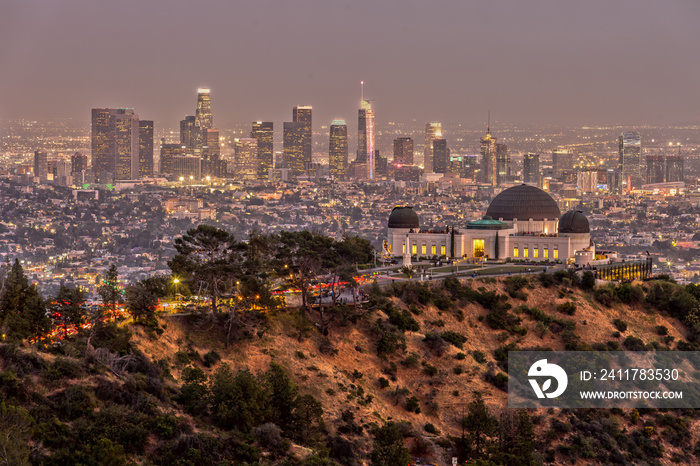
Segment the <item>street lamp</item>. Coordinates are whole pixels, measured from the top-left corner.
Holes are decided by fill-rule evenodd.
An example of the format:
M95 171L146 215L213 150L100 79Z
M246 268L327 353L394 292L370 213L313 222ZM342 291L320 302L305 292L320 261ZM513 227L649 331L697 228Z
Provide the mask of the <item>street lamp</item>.
M173 281L174 287L175 285L175 291L176 297L177 299L178 292L178 288L179 282L180 282L178 278L174 278Z
M184 182L184 178L182 175L179 179L182 185Z

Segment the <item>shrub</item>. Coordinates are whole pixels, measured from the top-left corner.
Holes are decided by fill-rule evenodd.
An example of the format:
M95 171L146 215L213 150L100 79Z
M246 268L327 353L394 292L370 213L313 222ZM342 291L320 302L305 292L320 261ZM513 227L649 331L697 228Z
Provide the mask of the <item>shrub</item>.
M440 334L442 339L461 349L463 345L467 340L465 336L453 331L445 331Z
M568 315L574 315L574 314L576 310L576 304L570 301L568 302L562 303L557 306L557 311L561 312Z
M644 342L640 339L633 336L629 336L623 341L623 346L631 351L644 351L645 347Z
M492 384L497 388L503 391L507 391L508 387L508 376L505 374L500 372L496 374L492 371L488 371L484 377L486 381Z
M389 380L384 377L380 377L378 380L379 385L381 389L387 388L389 385Z
M415 412L417 414L421 413L420 412L420 404L418 399L414 396L413 396L409 398L406 398L406 407L407 411L411 412Z
M425 363L423 371L429 376L433 376L437 375L438 371L437 367L433 366L429 364Z
M420 363L420 358L418 354L414 352L412 352L401 361L401 364L407 367L417 367Z
M613 324L617 330L621 332L625 332L627 330L628 326L626 322L620 319L614 319Z
M594 290L594 298L600 303L608 307L612 305L615 300L615 294L613 290L609 287L601 287Z
M420 330L420 326L418 322L413 317L409 311L392 308L388 311L389 317L389 321L394 325L401 331L411 331L415 332Z
M480 364L484 364L486 361L486 355L484 352L477 350L472 351L472 355L475 361Z
M377 344L377 352L380 354L391 354L395 352L400 349L405 349L405 338L400 334L395 332L389 331L385 331L381 336Z
M466 354L462 352L460 352L456 354L455 358L458 360L464 360L466 358Z
M427 423L426 425L425 423L424 429L426 432L434 435L438 435L439 434L439 430L432 424L431 423Z
M595 289L595 274L591 271L585 271L583 274L580 285L581 289L588 291Z
M668 335L668 330L666 326L660 325L658 326L656 326L655 329L658 335L663 336Z
M464 371L463 367L459 365L458 365L453 368L453 370L454 374L459 375L463 373Z
M216 351L212 350L205 354L203 358L204 364L206 367L210 367L214 365L220 361L221 360L221 356Z
M423 340L431 351L435 352L439 356L441 356L447 348L447 344L440 334L436 332L428 332L425 336Z

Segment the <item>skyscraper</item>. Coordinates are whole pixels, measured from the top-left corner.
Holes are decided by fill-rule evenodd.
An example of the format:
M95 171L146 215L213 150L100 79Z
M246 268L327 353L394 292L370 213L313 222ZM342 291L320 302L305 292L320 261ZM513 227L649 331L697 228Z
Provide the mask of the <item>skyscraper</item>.
M634 187L640 186L642 178L641 174L642 156L641 135L637 132L623 132L619 137L619 165L623 186L626 190L630 190ZM628 186L628 179L630 184Z
M664 183L664 159L662 155L658 154L652 155L647 155L646 160L646 184L660 183Z
M304 127L303 123L293 122L283 122L283 155L282 166L290 169L293 176L298 176L305 173L305 163L303 150L304 148Z
M91 139L91 147L92 167L96 177L101 181L112 180L115 170L115 156L114 152L115 140L115 131L113 113L117 109L103 108L94 108L92 111L91 126L92 130Z
M347 174L348 156L348 143L347 126L345 120L336 119L332 121L330 128L329 147L329 166L330 174L335 178L343 177Z
M47 177L48 171L48 164L47 153L44 151L36 150L34 154L34 176L44 179Z
M180 121L180 143L183 145L193 153L202 146L202 137L195 116L186 116L185 119Z
M558 179L561 179L566 172L570 172L574 170L575 157L573 151L562 147L560 147L552 151L552 160L554 176Z
M235 157L235 175L238 180L256 180L258 176L258 163L257 159L258 149L258 140L254 138L241 138L234 141Z
M140 147L140 132L139 115L134 113L134 109L118 108L97 108L92 110L92 163L93 169L100 182L110 182L115 179L122 180L137 179L139 175ZM148 131L148 124L144 128L144 138L147 139Z
M210 129L214 128L213 121L213 117L211 108L210 89L205 88L198 89L198 94L196 114L196 125L202 130Z
M366 163L367 167L367 178L374 179L375 175L375 118L374 109L372 109L371 102L362 98L358 115L358 148L356 160L359 163Z
M310 168L312 161L312 106L295 106L293 109L293 122L300 124L302 151L302 172L306 171Z
M394 139L393 146L393 153L394 157L393 161L394 165L413 165L414 161L414 140L410 137L400 137Z
M434 171L433 152L433 142L435 139L442 138L442 127L440 122L433 122L431 123L426 123L425 130L424 160L423 165L426 173L430 173Z
M75 174L83 172L88 170L88 159L87 155L76 152L76 153L71 156L71 173Z
M678 146L678 155L668 155L666 158L666 182L675 182L684 181L684 159L681 153L681 146Z
M489 124L487 128L487 133L480 141L481 163L481 169L480 174L481 182L496 186L497 182L496 155L496 150L497 138L492 137Z
M533 185L539 187L540 183L540 177L539 154L535 153L528 153L523 156L523 183Z
M154 131L153 121L147 120L139 120L139 152L138 175L140 177L154 177L154 154L153 129Z
M273 122L252 122L252 129L250 137L256 139L258 151L257 156L257 179L267 179L269 170L274 168Z
M129 180L138 179L139 155L139 120L138 115L134 113L132 109L125 110L127 111L115 113L115 147L116 159L115 180Z
M509 181L510 175L510 159L507 144L497 143L496 146L496 185L499 186Z
M159 174L162 176L174 176L175 172L174 161L176 157L185 155L187 147L179 143L171 144L165 143L165 139L163 137L160 147L160 165Z
M448 164L449 160L449 149L447 146L447 139L438 138L433 140L432 157L433 155L433 171L436 173L447 173Z

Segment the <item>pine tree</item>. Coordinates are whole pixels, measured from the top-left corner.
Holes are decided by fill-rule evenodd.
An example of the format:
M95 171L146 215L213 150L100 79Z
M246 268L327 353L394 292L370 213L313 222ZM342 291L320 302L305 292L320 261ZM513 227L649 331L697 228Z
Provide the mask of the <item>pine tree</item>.
M42 335L49 330L51 322L46 312L46 306L38 291L34 285L30 285L18 260L15 261L6 279L5 288L0 298L0 316L3 326L3 332L10 341L17 341Z

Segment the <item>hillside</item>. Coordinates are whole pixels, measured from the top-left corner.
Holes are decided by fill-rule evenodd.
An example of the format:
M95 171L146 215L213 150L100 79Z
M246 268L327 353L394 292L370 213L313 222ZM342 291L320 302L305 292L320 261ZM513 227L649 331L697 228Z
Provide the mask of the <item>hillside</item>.
M89 431L95 441L81 440L82 463L89 464L96 451L108 450L117 464L128 458L139 464L213 464L217 454L237 464L256 463L259 454L273 464L327 464L328 455L340 464L385 464L392 442L383 443L393 433L414 456L449 465L450 456L491 458L494 464L688 464L698 462L698 418L693 411L619 410L529 410L526 424L533 434L513 437L516 447L503 448L505 408L504 351L519 349L624 349L640 340L648 349L671 347L686 340L688 331L684 323L650 304L651 283L613 288L611 303L603 292L584 291L570 282L570 277L549 275L503 279L488 278L427 284L406 282L383 288L370 287L370 303L355 312L351 307L338 309L325 337L317 329L318 312L302 317L298 309L238 316L227 348L225 321L205 315L168 315L159 317L160 331L141 326L114 328L93 339L96 348L106 346L115 354L143 354L120 375L93 358L79 340L49 352L2 347L2 396L27 408L34 419L32 463L61 464L71 457L49 440L55 434L69 439ZM256 398L259 392L234 380L223 367L238 375L247 369L274 386L298 387L299 397L311 395L305 408L295 401L288 415L276 417L287 446L258 429L253 431L235 424L275 416L258 413L238 397ZM464 423L467 441L460 443L462 419L476 409L477 391L501 428L481 436L489 447L479 448L479 428L473 420ZM126 411L120 425L136 429L142 441L80 422L114 422L112 410L121 406ZM270 381L280 365L292 383ZM285 407L276 403L287 389L277 391L269 403L284 411ZM216 394L222 386L226 391L237 403ZM18 373L15 381L7 379L10 372ZM211 455L202 453L212 441ZM237 395L233 387L247 387ZM220 414L232 406L234 413ZM238 446L230 451L226 441ZM307 413L306 424L299 414Z

